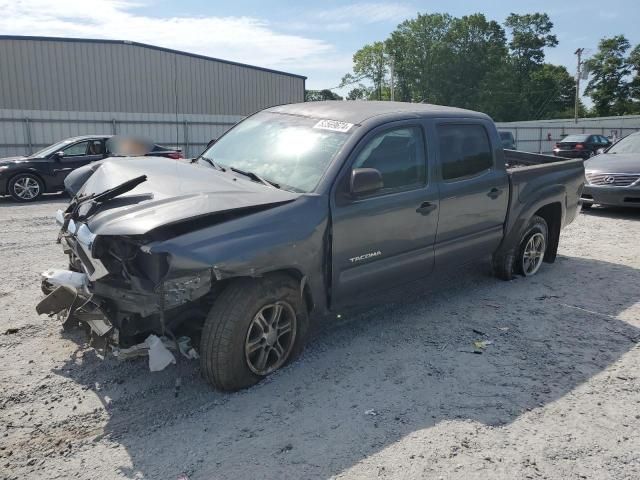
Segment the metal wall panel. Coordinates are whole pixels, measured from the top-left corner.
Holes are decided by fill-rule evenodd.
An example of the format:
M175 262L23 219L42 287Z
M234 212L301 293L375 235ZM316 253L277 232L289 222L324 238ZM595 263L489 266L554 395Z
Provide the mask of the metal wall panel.
M180 147L186 157L194 156L200 153L211 139L218 138L228 129L244 117L240 115L166 114L153 113L89 112L14 110L0 109L0 158L8 156L29 154L62 139L84 134L114 134L141 136L161 144Z
M130 42L0 36L0 108L44 111L157 113L168 114L246 115L272 105L304 101L304 77L159 48Z

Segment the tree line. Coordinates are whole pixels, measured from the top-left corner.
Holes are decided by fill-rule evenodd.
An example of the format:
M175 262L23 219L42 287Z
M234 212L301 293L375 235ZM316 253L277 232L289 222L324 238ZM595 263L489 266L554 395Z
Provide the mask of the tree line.
M555 48L559 44L549 17L546 13L510 14L502 25L478 13L460 18L438 13L418 15L401 23L385 40L365 45L354 53L352 71L343 77L340 88L349 87L347 99L390 100L392 90L396 101L433 103L486 112L497 121L529 120L573 117L575 96L575 78L565 67L545 62L544 48ZM593 107L587 110L580 101L578 113L582 116L604 116L640 113L640 44L633 49L623 34L600 40L597 52L583 63L590 73L585 93L593 100ZM305 92L307 101L343 98L328 89Z

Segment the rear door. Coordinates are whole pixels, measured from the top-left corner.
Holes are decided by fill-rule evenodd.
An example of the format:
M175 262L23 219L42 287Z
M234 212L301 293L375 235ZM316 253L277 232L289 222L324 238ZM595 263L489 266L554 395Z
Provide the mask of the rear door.
M502 238L508 204L509 190L508 178L504 166L496 167L496 151L489 133L494 129L488 121L475 120L461 121L444 120L436 122L435 126L438 149L440 192L440 214L435 249L435 260L436 268L444 268L468 262L492 253L498 246Z
M438 190L428 157L423 126L418 120L391 123L373 130L361 140L347 162L347 168L337 182L332 211L332 286L332 303L334 307L352 305L364 300L376 291L397 285L428 274L433 268L433 250L438 218ZM375 168L381 172L384 184L383 189L371 195L359 198L352 197L349 191L349 179L354 168Z

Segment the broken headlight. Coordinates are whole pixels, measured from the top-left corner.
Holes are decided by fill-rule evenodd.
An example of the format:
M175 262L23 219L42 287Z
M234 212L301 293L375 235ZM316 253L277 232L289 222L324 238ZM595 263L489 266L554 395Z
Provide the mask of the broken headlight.
M164 309L169 309L199 298L203 296L210 291L212 283L212 272L208 269L189 276L179 277L166 280L162 283L160 292L162 296Z

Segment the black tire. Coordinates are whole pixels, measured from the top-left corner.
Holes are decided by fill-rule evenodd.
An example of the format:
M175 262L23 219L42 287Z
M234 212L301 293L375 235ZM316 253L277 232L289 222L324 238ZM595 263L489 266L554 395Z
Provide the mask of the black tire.
M295 327L288 353L279 368L295 359L302 351L308 327L308 314L305 302L300 293L299 283L286 274L274 274L260 279L246 278L236 280L226 287L216 300L208 315L203 328L200 349L200 364L205 378L219 390L234 391L249 387L257 383L268 374L258 375L249 366L249 354L245 355L245 342L249 341L249 329L258 313L266 306L277 302L290 306L295 318Z
M582 205L582 209L585 210L591 209L593 207L593 203L591 202L583 202Z
M29 202L37 200L44 193L44 185L41 179L35 175L27 173L22 173L11 178L8 184L8 191L13 199L18 202ZM25 183L30 184L35 190L29 190L35 193L31 197L23 187Z
M545 254L549 244L548 226L544 218L534 215L529 222L521 241L516 255L514 261L514 268L517 273L524 276L531 276L537 273L542 261L540 263L533 273L526 273L523 268L525 249L530 239L537 234L541 234L544 238L544 248L543 255Z
M513 279L514 265L514 255L512 251L505 253L498 253L494 254L492 264L494 277L495 276L498 278L503 280L508 281Z

